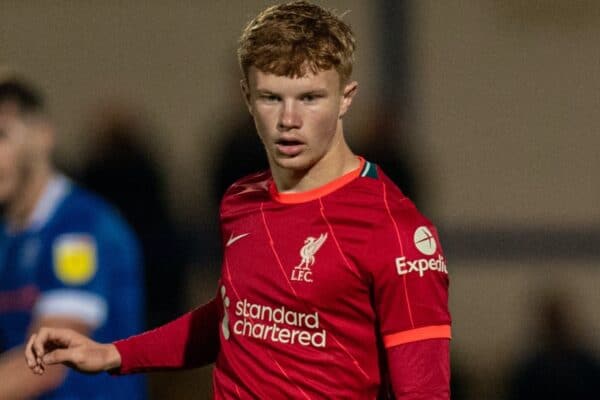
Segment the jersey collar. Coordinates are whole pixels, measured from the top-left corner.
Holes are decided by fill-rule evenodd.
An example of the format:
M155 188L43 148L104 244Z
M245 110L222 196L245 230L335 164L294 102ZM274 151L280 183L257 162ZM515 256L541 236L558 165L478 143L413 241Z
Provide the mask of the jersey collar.
M31 230L36 231L42 228L50 219L53 215L59 204L69 191L71 187L70 181L63 174L57 174L48 183L31 216L25 230Z
M355 169L324 185L318 188L302 192L290 193L282 193L278 192L276 186L273 181L270 182L269 189L272 198L280 203L289 204L297 204L306 202L320 198L333 192L344 186L361 175L366 163L365 159L359 156L360 165Z

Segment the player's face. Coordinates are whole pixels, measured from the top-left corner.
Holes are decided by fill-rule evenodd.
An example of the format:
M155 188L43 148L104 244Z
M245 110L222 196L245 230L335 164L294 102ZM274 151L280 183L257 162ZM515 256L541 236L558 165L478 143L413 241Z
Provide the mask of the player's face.
M15 105L8 103L6 104L0 104L0 205L5 205L16 197L24 182L29 174L31 167L30 159L31 137L30 128L28 124L20 115Z
M321 71L316 74L310 73L302 77L294 78L266 73L252 66L248 72L248 82L242 82L242 87L248 107L254 119L257 130L264 145L272 168L281 168L296 171L307 171L318 163L325 168L330 160L336 160L336 154L343 151L345 144L343 137L342 117L349 108L357 86L356 81L340 86L340 77L334 69Z

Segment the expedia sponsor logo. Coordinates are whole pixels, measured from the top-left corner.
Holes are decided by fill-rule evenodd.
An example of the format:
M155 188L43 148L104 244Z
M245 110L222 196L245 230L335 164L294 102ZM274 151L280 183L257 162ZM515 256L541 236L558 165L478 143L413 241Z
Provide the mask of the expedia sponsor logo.
M428 271L436 271L448 274L445 258L442 254L438 254L437 258L421 258L413 260L407 260L405 256L396 258L395 262L398 275L405 275L411 273L418 273L421 278ZM428 256L434 255L438 248L436 240L430 229L425 226L420 226L415 231L413 237L413 241L416 248L421 254Z
M436 252L437 248L437 244L435 239L433 235L429 229L425 226L420 226L414 231L413 239L415 246L422 254L430 256Z
M236 301L234 315L240 318L233 324L231 332L235 334L261 340L267 340L277 343L307 346L323 349L326 345L326 331L320 327L319 316L317 312L311 313L305 313L289 310L285 306L275 307L251 303L246 299Z
M418 273L420 277L424 276L425 272L430 271L438 271L448 274L445 258L440 254L437 258L433 258L427 259L423 258L414 260L407 260L404 256L396 258L396 268L398 275L405 275L413 272Z

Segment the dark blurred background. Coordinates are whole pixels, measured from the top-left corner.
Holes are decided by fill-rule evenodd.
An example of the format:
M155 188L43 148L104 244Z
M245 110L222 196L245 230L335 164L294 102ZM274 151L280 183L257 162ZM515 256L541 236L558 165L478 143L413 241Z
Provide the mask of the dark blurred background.
M451 271L451 309L453 316L453 383L455 399L598 398L598 356L600 348L600 186L595 173L600 169L600 115L598 47L600 40L600 2L589 0L467 0L456 2L429 0L319 1L346 14L359 41L355 77L360 83L359 95L344 125L353 148L381 165L439 227ZM148 327L155 326L212 297L219 270L218 197L232 180L265 164L240 95L235 50L240 29L255 13L271 2L255 0L203 1L6 1L0 4L0 64L27 75L44 89L60 132L57 160L69 174L113 201L133 224L143 242L147 261ZM153 398L199 399L210 390L210 367L198 371L153 374L151 381Z

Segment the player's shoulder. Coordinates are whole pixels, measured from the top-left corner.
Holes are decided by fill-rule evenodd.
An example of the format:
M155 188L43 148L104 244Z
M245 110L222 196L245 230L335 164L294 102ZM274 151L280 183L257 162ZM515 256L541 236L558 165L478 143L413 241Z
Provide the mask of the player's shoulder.
M366 160L358 177L337 194L337 201L348 203L371 214L373 219L381 220L385 220L391 217L402 221L403 225L429 223L415 205L389 177L385 173L377 164Z
M97 236L101 236L107 238L113 238L119 241L128 241L135 240L131 229L125 220L120 214L115 207L99 196L84 188L72 182L69 191L56 211L55 215L49 226L49 230L55 235L59 235L72 232L85 232Z
M107 202L97 195L82 187L75 183L72 183L69 195L65 198L65 202L68 206L68 212L92 215L107 213L109 213L111 208Z
M234 182L227 190L222 198L221 207L230 207L242 203L250 203L257 199L262 200L269 195L269 186L273 180L269 170L265 170L248 175L241 178Z
M385 196L388 201L399 201L407 198L398 187L397 185L392 182L381 168L375 163L367 160L363 160L360 169L354 172L354 178L349 184L345 185L341 191L337 193L350 201L380 203ZM348 197L349 192L358 197Z
M64 221L77 219L82 223L87 223L91 224L103 219L118 220L120 217L114 208L107 202L95 194L72 182L70 191L65 198L57 216Z
M239 179L232 184L228 189L225 194L225 196L238 195L243 192L249 192L249 188L251 191L268 192L268 185L271 180L271 175L270 170L263 170L245 176Z
M132 229L114 207L99 196L75 183L70 182L70 187L42 234L53 255L54 270L61 281L66 282L80 282L73 278L65 278L70 270L71 257L76 254L81 260L82 266L88 265L88 269L81 269L89 272L90 277L94 276L95 266L100 253L103 259L116 265L135 266L139 262L140 248L139 243ZM97 273L103 273L104 269L99 269ZM82 272L81 276L88 276Z

